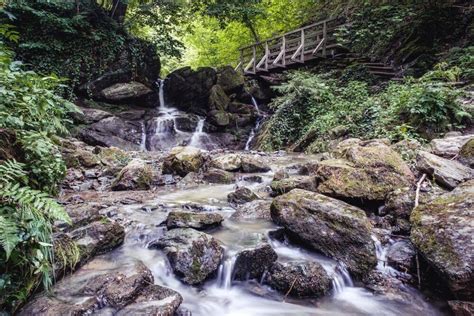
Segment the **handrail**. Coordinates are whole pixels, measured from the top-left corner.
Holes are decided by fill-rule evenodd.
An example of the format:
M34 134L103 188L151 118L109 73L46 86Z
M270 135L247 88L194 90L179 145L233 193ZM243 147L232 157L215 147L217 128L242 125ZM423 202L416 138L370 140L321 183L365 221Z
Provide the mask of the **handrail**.
M284 37L290 35L294 33L300 32L309 28L310 28L339 19L337 18L330 18L325 20L306 26L290 31L286 33L269 38L262 41L256 42L252 44L239 48L240 51L250 48L254 46L258 46L270 41Z

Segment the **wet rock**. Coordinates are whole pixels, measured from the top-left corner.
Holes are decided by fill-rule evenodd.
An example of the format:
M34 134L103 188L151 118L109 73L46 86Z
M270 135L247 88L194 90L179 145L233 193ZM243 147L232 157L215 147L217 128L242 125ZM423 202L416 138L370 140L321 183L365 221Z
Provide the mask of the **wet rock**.
M229 184L234 182L235 181L234 176L233 174L227 171L220 169L214 168L210 169L204 173L203 178L206 181L210 183L218 183Z
M303 298L317 298L322 297L330 292L331 288L331 280L322 266L318 262L294 261L293 262L283 263L276 262L271 268L265 280L266 283L280 292L294 297Z
M223 257L224 250L217 240L210 235L189 228L185 229L180 228L169 231L160 239L151 243L149 248L156 248L163 249L168 259L175 274L181 278L185 283L193 285L201 283L216 272Z
M271 220L270 207L272 202L267 200L255 200L244 204L239 205L235 213L230 218L240 220L261 219Z
M311 191L316 191L317 187L317 183L314 176L292 176L290 177L275 181L276 180L272 181L271 186L272 191L273 195L280 195L288 192L296 188Z
M224 154L226 155L216 156L218 157L213 157L210 163L211 166L215 168L233 172L240 170L242 165L242 159L240 155L238 154Z
M93 222L85 226L83 226L69 233L81 251L84 258L89 258L93 256L107 252L117 247L123 243L125 235L124 228L116 222L111 221L103 217L102 220Z
M448 303L454 315L455 316L469 316L474 315L474 302L462 301L448 301Z
M199 120L198 116L194 115L180 115L182 116L177 116L174 121L176 128L180 131L189 132L191 133L195 131Z
M453 189L460 183L470 179L474 178L474 170L461 164L459 162L439 157L427 152L419 151L417 158L417 167L421 172L426 173L431 176L441 185L449 189Z
M152 94L153 94L153 91L142 83L132 81L128 83L118 83L104 89L100 93L100 98L107 102L114 103L122 103L142 101Z
M74 117L74 121L79 123L86 124L92 124L109 117L113 115L112 114L103 110L91 108L86 108L80 107L80 109L82 113L74 114L73 119Z
M146 190L150 188L153 178L153 171L151 167L144 161L140 159L134 159L128 163L126 167L123 168L113 182L111 188L115 191L120 191L141 189Z
M349 140L340 143L333 152L334 156L340 159L332 159L319 162L319 166L316 172L316 176L319 183L318 187L318 191L324 194L339 198L364 200L375 201L383 201L389 193L399 188L410 186L415 182L414 176L399 154L393 150L382 140L377 140L365 142L355 139L351 141Z
M249 202L250 202L259 198L253 191L246 187L240 187L235 191L228 194L227 199L230 203L239 204L243 204Z
M209 112L208 113L207 117L209 122L214 125L220 127L225 127L229 125L230 123L230 117L228 113L222 110L213 110Z
M387 261L389 265L394 267L398 270L404 272L414 272L416 267L415 262L416 251L411 242L407 241L398 241L389 247L387 254Z
M412 212L410 220L412 225L411 240L415 246L429 264L435 270L448 286L455 296L461 299L471 299L474 295L474 289L472 285L474 281L474 275L471 270L474 265L474 245L472 238L474 231L474 207L474 179L459 186L451 192L444 194L427 204L419 206Z
M20 311L19 315L73 315L100 314L102 309L112 308L121 315L126 315L131 311L141 311L137 307L147 311L163 311L157 315L172 315L182 301L181 297L177 292L153 284L153 277L151 272L141 261L133 261L116 267L112 266L110 262L99 259L94 259L77 272L54 285L52 293L45 295L40 295L31 301ZM99 272L103 270L108 272Z
M166 221L166 225L169 230L177 228L193 228L199 230L204 230L216 227L220 225L224 219L221 214L215 213L203 213L181 212L176 212L174 211L169 213Z
M244 77L242 73L234 70L231 66L225 66L218 70L217 80L217 84L221 86L226 93L232 93L239 92L243 87L245 82Z
M469 140L474 139L474 135L467 135L463 136L453 136L447 137L440 139L434 139L430 142L431 152L436 155L448 158L451 158L458 155L463 145L465 145Z
M371 238L371 225L364 212L360 209L338 200L320 194L298 189L294 189L288 193L278 197L273 202L271 208L272 218L275 223L284 227L292 235L310 247L321 252L326 255L344 262L355 276L361 278L369 272L376 264L375 248Z
M220 85L215 85L211 88L209 98L209 108L212 110L223 111L227 110L230 100Z
M116 316L139 315L148 315L171 316L175 315L175 314L182 302L183 298L179 293L173 290L154 284L155 285L150 285L142 291L141 295L137 297L133 303L128 305L117 313Z
M474 169L474 135L473 138L464 144L460 150L459 155L459 161L467 166L469 166Z
M276 253L270 245L266 243L263 243L253 248L247 249L241 251L236 255L236 259L233 272L234 278L240 280L256 279L260 279L265 271L268 270L277 259L278 257Z
M177 174L183 177L187 175L190 172L197 172L202 166L204 162L204 157L202 152L200 149L188 146L184 147L174 147L170 152L168 156L164 159L163 166L163 174Z
M242 181L243 180L247 182L254 183L261 183L263 182L263 178L261 176L255 175L249 175L251 176L246 176L242 177Z
M208 102L211 88L214 86L217 80L217 72L212 68L208 67L198 68L197 70L193 70L189 67L185 67L177 70L168 75L165 82L164 91L169 103L184 111L204 115L208 112L209 108Z
M256 155L244 155L241 157L242 161L242 171L246 173L250 173L267 172L271 170L271 169L260 156Z
M93 124L83 129L79 132L79 137L86 143L93 146L116 147L126 150L139 150L141 142L143 128L140 122L125 120L116 116L111 116Z

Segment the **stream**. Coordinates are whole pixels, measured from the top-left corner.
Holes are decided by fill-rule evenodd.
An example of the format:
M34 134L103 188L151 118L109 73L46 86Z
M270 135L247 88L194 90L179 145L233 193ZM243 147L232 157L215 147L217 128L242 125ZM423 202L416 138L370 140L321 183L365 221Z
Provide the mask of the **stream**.
M273 159L271 172L254 174L262 177L262 183L252 183L239 179L236 184L197 184L183 188L162 188L150 194L150 199L144 204L121 205L118 210L118 217L129 222L124 244L115 250L98 258L100 265L94 266L84 274L109 272L140 259L153 273L155 283L175 290L183 296L184 300L179 311L179 315L194 315L198 316L217 315L243 315L247 316L256 315L418 315L421 310L423 315L440 315L438 311L423 300L422 295L414 289L406 287L411 296L410 301L405 302L387 295L377 295L355 284L344 266L333 260L295 245L270 239L267 233L278 228L271 220L239 220L232 217L235 211L227 201L227 194L235 190L235 185L245 185L261 195L266 196L273 172L279 168L308 160L310 156L281 155ZM159 250L147 248L148 243L160 237L166 230L160 225L171 210L180 210L198 208L202 211L219 212L225 219L221 227L208 232L221 242L225 249L225 255L217 274L199 287L194 287L184 284L173 274L165 254ZM295 260L314 261L320 263L332 279L333 290L331 294L320 300L287 298L256 280L250 280L245 282L233 280L233 265L235 261L235 254L240 250L256 245L263 240L267 240L278 254L278 261L283 262ZM66 283L69 289L79 285L72 282L80 282L81 278L73 277ZM379 241L375 238L379 260L385 254ZM77 300L77 297L68 297L66 288L62 291L62 299L68 301ZM384 266L379 264L378 269L385 273L389 273ZM105 309L100 311L100 315L109 315Z

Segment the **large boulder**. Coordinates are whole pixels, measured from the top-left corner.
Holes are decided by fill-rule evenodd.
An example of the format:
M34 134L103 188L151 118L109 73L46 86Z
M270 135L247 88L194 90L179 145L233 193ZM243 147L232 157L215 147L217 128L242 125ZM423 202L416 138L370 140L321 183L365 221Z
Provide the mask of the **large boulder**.
M416 251L414 247L410 241L401 240L403 241L398 241L391 245L390 246L387 252L387 263L391 266L395 267L398 270L404 272L411 272L415 271L415 266L416 268L415 261Z
M237 204L243 204L249 202L250 202L259 198L252 190L246 187L240 187L235 191L228 194L227 198L230 203Z
M474 168L474 135L473 138L464 144L460 150L459 155L459 161L464 164L471 167L472 168Z
M232 219L241 220L249 220L262 219L269 220L271 219L270 208L272 202L268 200L255 200L238 206L235 213L231 217Z
M277 259L278 257L276 253L270 245L266 243L263 243L253 248L241 250L236 256L236 260L234 266L233 274L235 279L241 280L254 279L260 279L266 270L268 270Z
M177 174L184 177L191 172L197 172L202 166L204 162L204 158L203 153L200 149L193 147L188 146L184 147L175 147L171 150L169 154L165 159L163 163L163 174Z
M73 114L74 121L78 123L87 124L92 124L97 122L108 117L113 116L113 114L103 110L91 108L80 107L81 113L77 113Z
M317 182L314 176L301 176L293 176L279 180L272 180L271 187L273 195L279 195L287 193L296 188L311 191L316 191L317 187Z
M459 162L443 158L427 152L419 151L417 158L417 168L422 172L426 173L431 176L441 185L449 189L453 189L460 183L470 179L474 178L474 170L461 164Z
M180 294L172 290L153 284L153 276L150 270L140 261L129 262L118 267L111 266L110 262L99 259L95 259L74 274L54 285L52 292L47 295L40 295L33 299L20 311L18 315L69 315L100 314L103 309L115 309L116 315L149 314L168 316L174 315L174 313L182 302L182 298ZM89 271L98 271L93 274ZM100 266L102 270L96 268Z
M202 283L208 278L216 272L222 260L223 256L224 250L217 240L210 235L188 228L177 228L169 231L161 238L151 243L149 247L163 249L168 259L175 274L182 279L185 283L193 285Z
M434 139L430 142L431 152L436 155L448 158L451 158L459 154L460 151L464 144L465 144L470 140L474 139L474 135L466 135L464 136L457 136L447 137L440 139Z
M451 192L442 195L430 203L418 207L412 212L410 220L412 225L411 240L420 253L446 283L457 298L470 300L474 295L474 275L473 271L474 261L474 243L472 237L474 233L474 179L459 186Z
M344 262L356 277L363 278L376 264L375 248L371 238L371 225L363 210L338 200L320 194L299 189L294 189L288 193L275 198L271 207L271 214L275 223L282 226L294 237L298 239L308 246L326 255Z
M195 113L201 115L205 115L209 109L209 98L211 89L215 84L217 80L217 72L212 68L206 67L193 70L189 67L185 67L177 70L168 75L165 82L164 91L168 102L183 111Z
M235 93L241 91L245 83L244 77L242 73L235 70L230 66L225 66L218 70L217 80L217 84L221 86L226 93Z
M241 158L242 163L241 168L242 168L242 172L248 173L267 172L271 170L271 167L258 155L243 155Z
M334 150L333 154L337 159L324 160L318 163L318 167L316 171L316 176L319 183L318 187L318 191L324 194L339 198L375 201L383 201L388 194L398 188L405 187L412 185L414 181L414 177L409 168L397 152L391 149L384 141L378 140L363 142L357 139L350 139L340 143Z
M86 143L90 145L96 145L106 147L117 147L126 150L138 150L141 148L142 142L143 125L137 121L130 121L114 116L110 116L79 131L79 137Z
M237 154L226 154L215 157L213 157L210 163L211 166L215 168L220 169L227 171L235 171L233 172L240 170L242 165L242 159L241 155Z
M474 315L474 302L462 301L448 301L449 306L450 306L454 316L470 316Z
M174 211L169 213L166 221L166 225L169 230L177 228L193 228L199 230L204 230L216 227L220 225L224 219L221 214L215 213L202 213L184 212L180 212Z
M210 92L209 99L208 105L209 103L209 109L211 110L224 111L228 108L230 101L229 97L226 94L220 85L215 85L211 88Z
M118 83L104 89L100 93L100 98L107 102L112 103L119 103L142 102L144 101L153 94L153 90L141 83L132 81L127 83Z
M276 262L271 268L264 282L282 293L299 298L319 298L329 293L332 287L331 280L322 266L318 262L292 261L294 262L282 263Z
M230 123L230 117L228 113L222 110L212 110L208 113L207 117L209 122L214 125L221 128L228 126Z
M119 173L113 182L111 188L115 191L133 190L138 189L146 190L150 188L153 178L153 171L151 167L144 161L138 158L130 161Z
M210 183L218 183L227 184L234 183L235 179L234 178L234 174L230 172L220 169L215 168L211 168L205 172L202 179Z

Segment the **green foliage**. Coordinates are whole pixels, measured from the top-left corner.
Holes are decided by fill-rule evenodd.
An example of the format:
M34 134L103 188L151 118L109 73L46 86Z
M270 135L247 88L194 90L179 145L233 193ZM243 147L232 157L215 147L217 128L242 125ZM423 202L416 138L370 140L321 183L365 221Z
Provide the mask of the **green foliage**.
M62 80L54 76L43 77L31 71L22 70L21 63L12 60L13 53L7 49L4 43L0 40L0 85L0 134L4 133L14 135L15 143L2 142L2 149L8 152L9 148L18 148L13 151L21 162L10 159L0 161L0 307L13 311L40 285L47 290L51 287L53 274L52 223L57 220L69 223L69 218L62 207L49 197L50 193L56 192L58 183L64 176L65 166L54 140L55 136L67 132L66 125L69 121L65 118L69 112L77 111L74 105L54 94L54 90L61 84ZM7 39L16 39L11 34Z
M261 149L272 150L284 148L294 144L303 145L308 151L315 152L325 151L331 140L344 136L367 138L387 137L395 141L408 138L420 139L433 137L438 133L458 128L471 119L471 115L465 111L457 100L460 92L438 78L451 78L457 69L439 69L419 79L409 79L402 83L392 83L384 90L372 94L367 83L356 81L342 82L330 78L305 72L292 72L288 74L288 81L276 89L280 96L273 100L270 106L276 110L266 127L265 137L261 142Z
M456 47L452 48L448 53L444 61L447 67L457 67L460 71L459 75L460 79L470 81L474 80L474 46L469 46L464 48Z
M7 9L16 17L11 23L15 25L21 35L18 45L12 45L18 58L25 62L38 73L45 74L55 73L61 77L69 78L68 86L62 85L57 87L62 91L62 95L72 97L73 89L90 80L98 77L107 71L120 67L120 62L124 62L132 72L136 72L144 62L145 56L149 51L150 45L131 37L123 27L110 18L107 12L87 0L78 0L80 6L76 6L75 2L26 0L10 3Z

